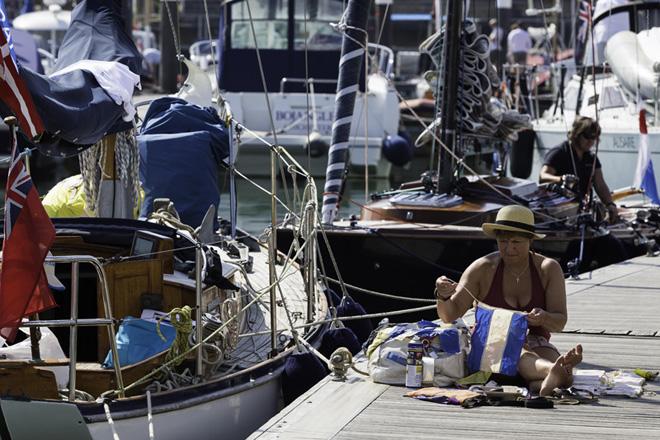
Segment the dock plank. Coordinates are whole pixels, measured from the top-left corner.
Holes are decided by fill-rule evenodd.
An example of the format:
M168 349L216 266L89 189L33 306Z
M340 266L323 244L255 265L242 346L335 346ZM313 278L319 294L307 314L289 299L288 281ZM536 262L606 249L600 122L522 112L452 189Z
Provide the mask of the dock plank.
M496 439L527 438L552 439L579 438L583 440L618 439L625 438L660 439L660 381L649 382L645 387L646 394L636 399L603 395L597 403L576 405L556 405L554 409L530 409L514 407L479 407L470 409L422 401L405 397L406 387L375 384L363 376L351 373L349 382L335 382L325 379L255 433L251 438L363 440L426 438ZM660 259L641 257L599 270L579 280L567 281L569 319L564 333L552 334L552 342L563 352L580 343L584 349L584 360L579 367L585 369L629 369L639 368L655 371L660 365L660 287Z
M387 385L373 383L358 377L353 377L346 382L340 382L334 381L329 378L321 382L295 401L248 438L264 440L284 438L289 439L326 439L331 438L347 425L359 410L370 404L384 392L388 389ZM344 393L349 385L351 397L347 399ZM322 416L325 414L332 414L332 418Z

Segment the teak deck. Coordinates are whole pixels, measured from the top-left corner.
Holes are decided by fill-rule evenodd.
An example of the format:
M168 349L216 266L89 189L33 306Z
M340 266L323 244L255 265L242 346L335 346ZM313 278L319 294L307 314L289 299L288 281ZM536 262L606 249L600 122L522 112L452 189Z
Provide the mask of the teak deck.
M405 387L376 384L352 371L347 382L336 382L327 377L255 432L249 439L396 439L429 438L486 439L546 438L614 439L632 438L660 439L660 380L647 383L644 395L638 399L604 396L596 404L556 405L554 409L531 409L508 407L479 407L470 409L421 401L404 397ZM577 280L567 281L569 319L564 333L553 335L553 341L562 352L580 342L584 348L584 361L578 368L660 370L660 258L639 257L623 263L600 269Z

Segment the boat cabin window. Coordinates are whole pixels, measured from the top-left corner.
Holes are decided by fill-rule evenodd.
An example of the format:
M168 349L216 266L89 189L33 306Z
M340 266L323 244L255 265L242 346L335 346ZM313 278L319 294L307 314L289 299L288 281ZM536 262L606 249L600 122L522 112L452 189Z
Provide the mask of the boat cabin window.
M287 49L288 23L288 0L279 0L266 2L251 2L250 7L259 49ZM255 47L246 0L232 4L231 43L233 49L255 49Z
M604 87L601 93L599 101L599 108L602 109L613 108L618 107L622 107L626 106L626 102L621 92L618 88L614 87Z
M343 13L343 3L339 1L324 2L304 0L295 0L295 14L294 49L299 50L305 50L305 41L309 50L329 50L336 51L341 49L342 35L333 29L329 23L338 23ZM305 24L305 16L307 16L307 20Z

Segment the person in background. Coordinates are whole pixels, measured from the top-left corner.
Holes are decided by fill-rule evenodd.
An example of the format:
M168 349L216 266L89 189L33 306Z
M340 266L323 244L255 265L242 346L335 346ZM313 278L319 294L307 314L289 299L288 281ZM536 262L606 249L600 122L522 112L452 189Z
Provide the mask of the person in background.
M502 60L501 56L503 48L502 46L503 42L504 31L498 24L497 20L495 18L491 18L488 23L491 30L488 37L490 45L490 59L493 65L498 66L501 64Z
M514 22L511 27L507 37L507 44L508 52L507 54L509 63L514 64L527 64L527 55L532 46L532 40L528 32L525 30L520 22Z
M526 312L528 324L528 335L518 363L518 372L527 383L530 391L545 396L552 394L555 388L569 387L573 383L572 368L582 361L582 348L579 344L562 356L550 340L550 332L560 332L567 322L566 294L564 274L557 260L532 252L531 247L533 239L540 239L545 236L534 232L534 215L528 208L517 205L503 206L498 212L494 223L483 223L483 232L497 241L497 251L476 260L466 269L458 284L441 275L436 281L437 312L443 322L451 322L461 317L472 307L474 299L493 307Z
M540 171L539 178L540 183L558 183L576 191L580 200L584 200L588 196L590 181L598 196L607 209L610 223L618 221L618 214L616 205L613 201L609 188L604 179L600 163L598 159L590 150L596 143L600 135L601 130L598 122L589 117L579 116L574 121L569 134L568 140L553 148L546 154L543 166Z

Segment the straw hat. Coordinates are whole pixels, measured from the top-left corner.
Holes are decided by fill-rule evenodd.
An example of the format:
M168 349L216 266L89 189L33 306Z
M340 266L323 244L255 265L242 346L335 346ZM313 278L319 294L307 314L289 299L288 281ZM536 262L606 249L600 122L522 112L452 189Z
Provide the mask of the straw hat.
M531 234L534 239L541 239L545 237L545 234L541 234L535 233L534 220L533 212L528 208L518 205L509 205L501 208L498 212L496 218L495 223L486 223L482 224L482 229L486 235L494 238L496 230Z

